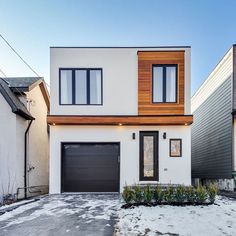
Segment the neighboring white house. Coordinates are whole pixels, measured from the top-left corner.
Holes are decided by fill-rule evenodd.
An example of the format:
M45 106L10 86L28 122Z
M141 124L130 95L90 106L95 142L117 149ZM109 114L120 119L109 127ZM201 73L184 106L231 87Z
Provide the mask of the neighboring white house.
M194 123L192 126L192 177L198 181L199 179L205 182L217 181L221 189L233 190L236 186L236 140L235 136L236 128L236 117L235 119L236 110L236 45L233 45L219 62L193 96L191 100L192 111L194 115Z
M20 77L16 78L0 78L0 201L3 195L12 194L18 194L18 198L26 197L35 194L40 194L40 191L45 191L48 185L48 180L49 144L48 131L46 118L49 110L49 94L43 79L42 78L26 77ZM33 186L41 186L36 188L28 188L25 193L24 188Z
M73 192L122 192L124 186L139 183L186 184L191 185L191 125L193 118L190 112L190 47L88 47L84 48L76 47L52 47L50 51L50 81L51 91L50 114L47 119L50 126L50 193Z

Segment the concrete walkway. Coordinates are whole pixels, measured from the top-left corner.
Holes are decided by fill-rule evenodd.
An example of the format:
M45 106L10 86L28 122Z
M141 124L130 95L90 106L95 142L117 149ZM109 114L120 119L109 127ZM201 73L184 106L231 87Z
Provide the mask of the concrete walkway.
M17 208L0 216L0 236L23 236L28 235L32 236L37 235L47 236L48 235L52 236L69 235L94 236L106 235L108 236L113 235L114 227L116 223L118 209L120 208L121 202L119 195L55 195L51 196L47 196L37 201Z

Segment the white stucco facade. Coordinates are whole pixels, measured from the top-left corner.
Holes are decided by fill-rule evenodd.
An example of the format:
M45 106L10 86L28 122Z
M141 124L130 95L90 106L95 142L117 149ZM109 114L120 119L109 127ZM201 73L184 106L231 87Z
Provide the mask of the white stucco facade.
M175 48L51 48L50 55L50 82L51 90L50 115L73 116L78 116L82 115L91 116L105 116L110 115L114 116L127 115L138 116L138 51L185 51L185 88L184 93L185 97L184 108L184 115L190 115L190 48L180 48ZM139 178L139 131L159 131L158 146L158 173L159 179L158 183L167 184L178 184L191 185L191 130L190 126L181 125L177 126L129 126L109 125L105 126L99 125L88 126L78 125L55 125L50 127L50 173L49 190L51 194L61 193L61 171L62 167L61 160L61 143L66 142L120 142L120 192L125 185L140 183ZM103 104L94 106L92 105L60 105L59 100L59 68L102 68L103 72ZM177 158L169 156L169 139L172 138L182 139L182 156ZM167 138L163 138L163 132L166 132ZM135 133L136 139L132 139L132 133ZM155 180L148 183L157 183Z
M185 114L190 115L190 66L190 59L191 53L190 48L119 48L51 48L50 52L50 115L138 115L138 59L137 52L140 51L181 51L185 50ZM76 105L64 106L59 105L59 68L103 68L103 106L80 106Z
M24 188L24 135L29 122L20 116L13 113L9 105L0 92L0 106L1 110L0 121L0 200L3 194L16 194L18 188ZM48 174L49 151L49 144L46 119L47 113L47 107L39 86L37 86L30 91L26 93L26 96L20 98L27 107L31 114L35 119L30 128L27 139L27 154L28 164L27 169L34 167L31 171L27 171L27 186L48 185L49 173ZM19 197L22 197L23 191L21 189Z
M191 140L190 127L188 126L181 127L177 126L170 127L144 126L140 127L134 126L91 126L51 126L50 133L50 193L61 193L61 142L120 142L120 192L126 184L129 185L139 183L139 131L159 131L159 170L158 168L159 176L159 183L166 184L180 184L191 185ZM169 138L182 138L183 146L183 150L182 157L177 158L169 156ZM167 139L163 139L163 132L167 133ZM132 133L136 133L136 139L132 140ZM156 182L150 181L147 183L158 183Z
M0 95L0 105L1 109L0 122L0 201L3 194L12 193L16 193L17 187L23 187L24 181L23 177L24 169L24 132L26 128L26 123L24 119L12 113L11 108L1 93Z

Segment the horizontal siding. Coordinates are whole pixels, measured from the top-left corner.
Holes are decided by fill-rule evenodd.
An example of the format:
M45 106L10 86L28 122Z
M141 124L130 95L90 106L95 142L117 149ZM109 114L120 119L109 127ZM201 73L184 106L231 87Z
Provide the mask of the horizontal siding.
M194 112L217 88L228 78L232 75L233 71L233 49L231 48L211 73L206 80L198 90L193 96L191 100L191 111Z
M233 107L235 111L236 109L236 80L235 82L236 78L236 45L234 45L233 48L233 71L234 85L233 84L234 88L233 87L234 92L233 99L234 99L234 103Z
M231 116L232 109L232 74L213 92L203 101L194 112L194 122L192 126L192 176L195 178L232 178L232 114Z

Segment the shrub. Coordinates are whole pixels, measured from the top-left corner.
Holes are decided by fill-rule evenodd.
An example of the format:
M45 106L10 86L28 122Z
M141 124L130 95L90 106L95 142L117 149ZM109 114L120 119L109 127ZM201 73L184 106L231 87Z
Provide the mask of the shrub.
M149 185L148 185L144 187L143 194L143 198L145 203L151 203L151 202L153 198L153 193Z
M186 197L185 196L185 187L181 185L180 185L178 186L177 186L175 194L175 200L180 203L183 203L184 202Z
M216 196L218 193L218 188L217 184L215 184L211 183L208 188L207 190L208 194L208 198L210 202L210 203L214 203Z
M131 203L131 202L133 199L133 192L131 188L132 187L126 186L125 186L123 191L122 196L125 202L127 203Z
M204 203L207 199L207 191L205 187L201 185L197 185L199 186L196 188L195 196L196 194L196 202L200 204Z
M161 203L163 201L164 193L161 187L159 186L157 186L154 191L154 200L155 198L156 202Z
M194 187L190 186L191 187L187 187L185 192L186 196L188 202L193 203L194 203L195 199L195 191Z
M172 186L168 186L164 193L164 200L169 204L173 202L174 200L174 188Z
M142 201L142 190L140 186L136 186L134 187L133 196L133 200L137 203L143 202Z

